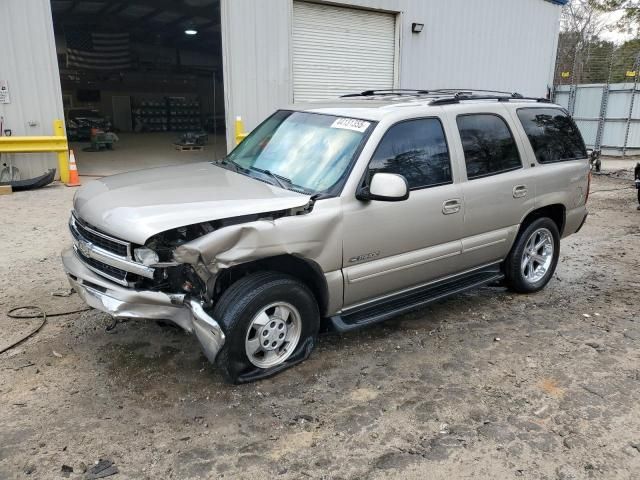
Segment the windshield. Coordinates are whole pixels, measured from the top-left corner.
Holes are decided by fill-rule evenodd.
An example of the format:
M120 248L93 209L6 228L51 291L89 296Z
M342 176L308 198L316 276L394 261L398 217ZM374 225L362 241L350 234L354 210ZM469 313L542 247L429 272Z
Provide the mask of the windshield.
M231 162L248 174L282 187L314 194L327 191L346 176L355 153L365 137L365 133L372 122L329 115L301 112L278 111L256 129L229 154L225 161Z

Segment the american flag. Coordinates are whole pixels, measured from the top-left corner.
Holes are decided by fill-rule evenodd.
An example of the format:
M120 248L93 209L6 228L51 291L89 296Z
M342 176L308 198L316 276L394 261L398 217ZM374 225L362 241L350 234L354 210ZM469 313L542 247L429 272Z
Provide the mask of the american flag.
M67 66L90 70L125 70L131 67L131 60L130 41L128 33L99 33L82 30L66 30L65 34L67 46Z

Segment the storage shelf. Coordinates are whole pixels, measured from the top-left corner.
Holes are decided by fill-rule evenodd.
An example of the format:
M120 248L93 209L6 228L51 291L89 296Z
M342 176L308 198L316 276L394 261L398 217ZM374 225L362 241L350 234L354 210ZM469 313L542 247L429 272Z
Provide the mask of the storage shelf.
M181 132L202 129L202 117L200 107L200 103L198 100L186 99L179 97L163 97L158 99L137 101L132 111L132 115L135 131L148 131L155 132L159 131L176 132Z

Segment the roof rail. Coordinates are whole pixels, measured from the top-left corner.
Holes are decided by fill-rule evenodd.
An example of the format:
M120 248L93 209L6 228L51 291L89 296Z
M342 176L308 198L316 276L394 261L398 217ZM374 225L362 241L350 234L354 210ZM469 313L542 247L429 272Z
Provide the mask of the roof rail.
M512 96L516 96L521 95L517 92L503 91L498 90L484 89L460 88L442 88L438 89L430 89L429 92L435 94L441 94L446 93L450 94L463 93L475 93L482 92L488 94L499 94Z
M512 92L484 89L440 88L442 89L389 89L367 90L362 92L342 95L341 98L384 96L410 96L423 97L425 96L436 97L431 100L430 105L440 105L456 103L468 100L495 100L503 102L513 100L534 100L541 103L551 103L547 98L526 97L517 92Z
M358 93L346 94L341 96L341 98L358 97L362 96L369 97L367 96L386 95L426 95L431 93L430 91L417 89L379 89L377 90L368 90Z
M437 98L431 101L429 105L441 105L459 103L462 101L473 100L496 100L500 102L507 102L513 100L533 100L540 103L550 103L550 100L545 98L533 97L525 97L518 93L511 93L503 95L469 95L465 90L454 94L448 97Z

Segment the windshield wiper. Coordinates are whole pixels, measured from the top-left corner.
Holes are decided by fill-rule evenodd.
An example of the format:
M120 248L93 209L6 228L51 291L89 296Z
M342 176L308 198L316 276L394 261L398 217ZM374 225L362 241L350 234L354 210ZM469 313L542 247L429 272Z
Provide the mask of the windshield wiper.
M219 165L228 166L232 168L233 170L237 172L241 170L245 170L239 165L235 162L227 158L223 158L213 163L215 163Z
M257 171L268 176L276 182L280 187L284 189L288 189L288 185L292 185L292 181L289 179L280 175L275 174L269 170L251 166L249 169Z
M299 193L310 194L309 190L301 186L295 184L288 178L274 173L269 170L252 166L245 168L234 161L227 158L226 158L213 162L224 167L230 167L237 173L242 173L251 176L250 173L252 170L260 173L260 174L268 176L276 185L284 189L295 191Z

